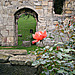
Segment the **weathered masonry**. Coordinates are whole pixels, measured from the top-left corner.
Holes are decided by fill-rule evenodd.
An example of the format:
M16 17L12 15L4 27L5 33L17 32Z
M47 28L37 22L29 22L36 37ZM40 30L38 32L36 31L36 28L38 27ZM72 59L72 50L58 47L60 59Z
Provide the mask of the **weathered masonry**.
M28 14L29 12L32 16L33 15L37 22L36 31L44 30L48 30L48 31L54 28L53 23L53 0L0 0L0 45L3 46L12 46L16 45L17 39L17 34L18 36L17 32L17 28L18 30L17 25L17 19L18 17L16 16L20 16L23 12L24 14L24 12ZM64 8L64 14L67 12L68 15L70 13L71 16L71 13L75 13L73 11L75 10L74 5L75 7L75 3L74 0L66 0L65 5L67 9L67 3L69 8L68 11ZM20 12L23 8L25 11L25 9L28 11ZM74 8L70 11L69 11L71 6L72 7ZM68 3L69 1L69 5Z

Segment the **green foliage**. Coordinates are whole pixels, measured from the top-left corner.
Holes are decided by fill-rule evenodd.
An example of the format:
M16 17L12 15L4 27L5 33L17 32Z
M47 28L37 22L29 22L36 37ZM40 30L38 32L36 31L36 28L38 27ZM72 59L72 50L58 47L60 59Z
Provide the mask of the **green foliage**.
M54 75L58 73L58 74L61 73L63 74L64 73L69 75L69 72L71 74L72 73L73 75L74 71L74 61L75 59L73 59L75 56L75 55L70 54L70 52L73 52L74 54L75 51L72 49L67 50L69 49L63 49L63 47L61 51L61 47L58 51L56 47L51 47L47 46L44 48L37 49L33 52L30 53L35 53L33 54L37 55L37 60L32 63L33 66L38 65L40 65L41 64L43 69L42 73L44 73L41 75L45 74L45 75L49 74L47 75L52 74ZM53 50L50 50L51 49Z
M30 29L33 29L33 33L35 33L36 29L36 21L34 17L30 15L27 15L27 16L24 14L22 15L21 16L18 20L18 34L22 34L22 37L18 37L18 45L21 46L22 45L22 41L25 41L23 40L27 41L30 40L28 41L32 40L31 36L33 35L30 33Z

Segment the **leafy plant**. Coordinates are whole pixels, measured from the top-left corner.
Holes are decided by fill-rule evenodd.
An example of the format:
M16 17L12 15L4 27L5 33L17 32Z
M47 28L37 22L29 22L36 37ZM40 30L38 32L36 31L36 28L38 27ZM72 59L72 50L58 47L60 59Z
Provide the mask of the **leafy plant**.
M31 64L34 66L38 65L42 64L41 65L43 69L42 73L46 74L44 75L49 75L50 73L57 74L61 73L64 74L64 73L69 75L69 73L72 73L73 75L74 71L74 65L75 57L74 59L75 55L70 54L71 50L73 53L75 52L74 49L68 49L70 50L61 48L60 47L58 51L57 48L46 46L46 47L42 49L43 48L39 49L36 49L34 52L35 55L37 55L37 60Z

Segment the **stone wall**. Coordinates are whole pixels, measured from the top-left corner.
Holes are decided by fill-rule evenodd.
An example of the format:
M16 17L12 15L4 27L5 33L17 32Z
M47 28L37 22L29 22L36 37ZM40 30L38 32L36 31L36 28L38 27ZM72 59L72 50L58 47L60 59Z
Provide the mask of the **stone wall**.
M63 9L63 13L67 16L75 15L75 0L65 0L64 6Z
M16 42L15 38L16 36L15 31L16 33L15 21L14 23L15 18L14 20L14 14L19 10L23 8L29 8L36 12L38 15L37 29L38 31L41 30L49 30L53 29L52 24L53 26L52 22L53 24L52 19L52 14L53 0L0 0L0 44L3 46L14 46Z
M67 24L67 22L72 15L75 15L75 0L64 0L66 1L62 4L64 4L63 7L63 11L61 15L55 14L54 12L53 17L53 23L54 25L58 24L58 20L60 19L65 23L63 24ZM66 22L66 20L67 20L67 21Z
M17 28L16 27L15 20L14 16L15 16L14 14L21 9L26 8L33 10L37 15L38 13L38 19L36 29L38 30L36 31L45 30L49 31L55 28L55 27L54 25L58 22L55 20L58 19L58 17L56 18L56 16L54 16L53 11L53 0L0 0L0 45L5 46L12 46L16 45L16 41L17 42L15 38L16 38L16 32ZM66 16L65 18L75 14L75 1L73 0L66 0L64 4L63 11L63 15Z

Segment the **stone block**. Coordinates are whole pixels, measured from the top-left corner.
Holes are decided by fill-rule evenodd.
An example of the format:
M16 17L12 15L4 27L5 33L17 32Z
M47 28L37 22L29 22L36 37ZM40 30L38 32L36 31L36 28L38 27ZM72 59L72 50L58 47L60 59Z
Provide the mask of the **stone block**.
M44 17L38 17L39 21L45 21Z
M14 30L14 26L6 26L6 30Z
M51 20L48 20L47 23L47 25L51 25L52 27L51 22Z
M2 10L2 6L0 6L0 12Z
M15 36L15 32L13 28L13 32L12 30L9 31L9 35L10 37Z
M48 1L42 1L42 5L44 6L48 5Z
M44 16L46 16L48 11L46 10L48 9L44 9Z
M43 6L43 9L48 9L48 6Z
M43 9L37 9L36 9L38 13L39 11L40 17L43 17Z
M7 43L2 42L2 46L14 46L14 43L10 42L12 43L9 43L5 42Z
M47 12L47 14L51 14L52 13L52 9L48 9Z
M42 4L39 0L38 2L34 2L34 5L39 6Z
M68 4L68 8L72 7L71 6L71 4Z
M39 28L37 29L41 30L45 30L46 29L46 25L41 26L43 25L41 25L37 27Z
M42 0L37 0L40 1L44 1Z
M66 14L71 14L73 12L71 11L65 11Z
M34 55L28 54L30 55L17 55L9 58L10 63L13 65L26 65L31 66L33 64L31 64L33 60L33 63L36 59L36 56ZM26 64L29 63L30 62L30 64Z
M14 25L14 22L11 22L11 24L8 20L8 25L11 26L9 25Z
M14 37L7 37L7 42L10 43L12 42L13 44L14 40Z
M39 0L34 0L34 2L37 1Z
M38 9L42 9L44 7L40 6L37 6L34 8Z
M19 2L15 0L11 2L12 5L16 5L17 4L18 6Z
M1 30L1 34L5 37L8 36L8 31L4 30Z
M5 2L5 6L7 6L11 4L9 2Z
M0 30L6 29L4 28L6 27L2 25L4 24L0 24ZM2 33L3 33L3 32L2 31Z
M12 30L10 31L14 30L14 26L10 25L12 26L6 26L7 31L8 30Z
M6 22L4 22L3 25L8 25L8 23Z
M2 14L2 15L4 18L10 16L7 14Z
M2 43L6 43L7 41L7 37L2 37Z
M17 0L20 1L24 1L22 0Z
M26 47L30 47L31 46L31 42L29 41L23 41L22 46Z
M58 24L58 21L54 21L54 25Z
M2 49L1 48L0 53L4 52L3 53L15 55L26 55L27 54L27 50L22 50L24 49L21 50L17 50L19 49L15 50L16 49L12 50L14 49L9 50L5 50L4 48L4 50ZM7 48L8 48L8 47L7 46Z
M53 6L53 2L48 2L48 6L52 7Z
M9 57L14 56L12 54L8 54L3 52L0 52L0 63L3 63L8 62Z

